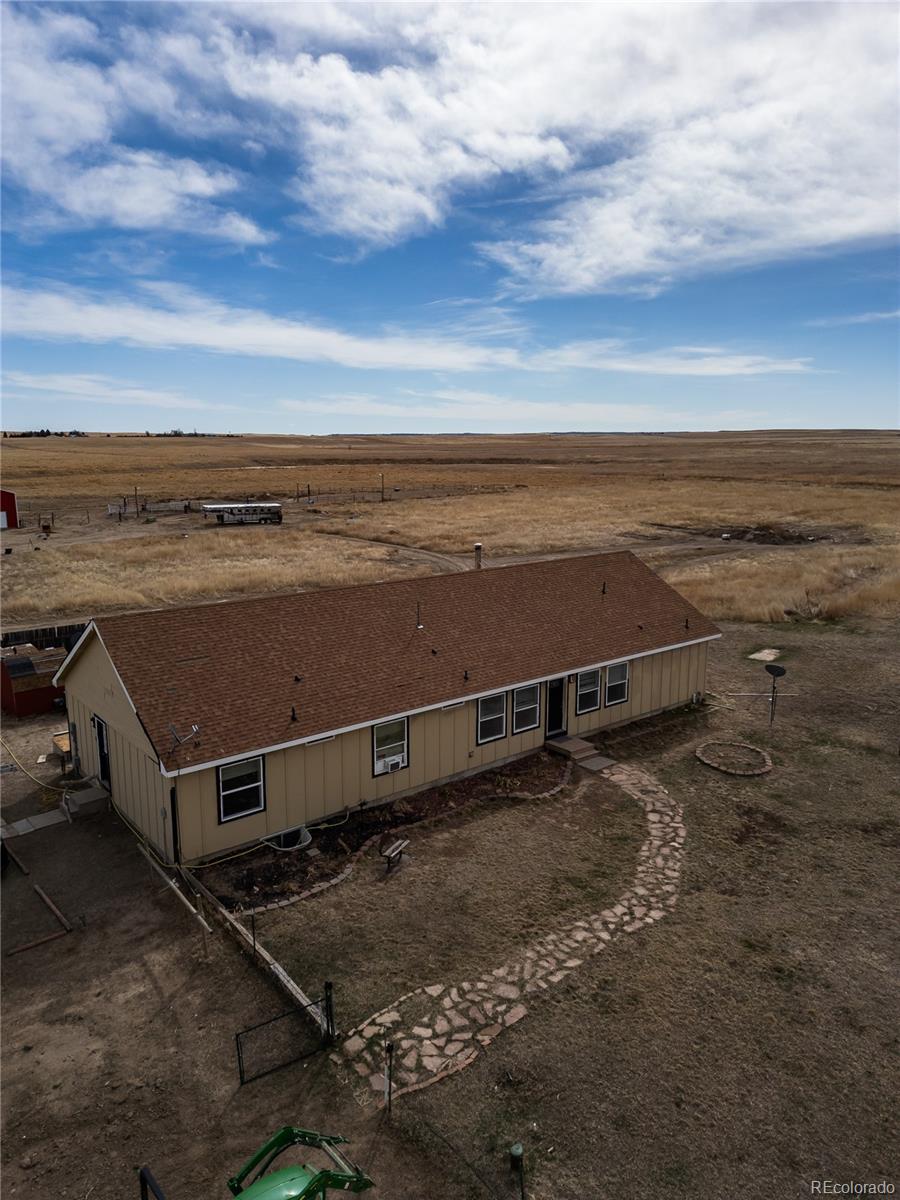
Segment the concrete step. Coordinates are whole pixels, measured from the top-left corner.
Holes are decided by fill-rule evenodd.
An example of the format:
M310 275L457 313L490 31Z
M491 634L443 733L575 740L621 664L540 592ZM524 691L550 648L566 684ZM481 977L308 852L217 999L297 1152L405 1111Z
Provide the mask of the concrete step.
M578 765L586 770L593 772L597 772L605 769L608 767L615 765L615 760L599 755L578 760Z
M66 800L67 807L73 819L83 816L97 814L105 811L110 794L100 785L68 793Z
M597 748L590 743L580 738L572 736L563 736L549 739L545 742L546 749L562 755L578 762L584 759L597 755Z

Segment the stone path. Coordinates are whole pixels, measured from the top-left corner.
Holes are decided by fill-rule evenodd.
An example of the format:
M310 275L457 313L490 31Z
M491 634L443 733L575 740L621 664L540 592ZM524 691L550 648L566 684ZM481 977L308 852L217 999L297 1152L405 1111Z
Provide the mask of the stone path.
M647 773L631 765L614 764L601 772L601 776L615 783L644 807L648 834L640 850L634 881L609 909L574 920L560 930L538 939L512 959L475 980L455 984L437 983L414 989L352 1030L332 1059L349 1066L377 1098L384 1093L385 1042L394 1043L393 1096L423 1088L469 1065L503 1030L526 1016L529 996L552 987L624 933L632 933L663 918L676 904L685 837L681 807L671 800L666 790Z

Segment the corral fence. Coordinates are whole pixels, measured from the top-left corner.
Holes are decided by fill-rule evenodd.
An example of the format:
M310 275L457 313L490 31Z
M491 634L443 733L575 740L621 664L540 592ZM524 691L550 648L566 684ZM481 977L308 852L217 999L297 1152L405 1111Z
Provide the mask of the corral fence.
M62 646L68 651L72 648L84 631L86 623L76 623L36 628L25 630L15 630L3 632L0 644L4 648L26 644L31 644L41 649Z
M333 1001L333 988L331 982L326 982L321 997L304 1006L300 1005L236 1033L235 1040L240 1083L242 1085L309 1057L333 1045L336 1035Z
M382 482L381 486L344 489L323 485L314 489L311 483L296 483L292 495L289 488L275 493L266 493L257 501L243 493L243 500L239 488L231 499L194 498L155 500L139 495L124 495L106 503L107 516L120 519L139 517L141 513L192 513L201 511L204 503L250 503L275 500L286 505L290 501L308 506L332 503L370 503L411 498L444 498L469 495L505 494L529 487L524 483L496 484L459 484L443 482L430 485L407 484L402 487Z
M107 502L107 515L120 517L129 515L134 516L142 512L152 513L177 512L185 513L199 510L199 502L192 502L190 499L155 501L144 498L123 497L120 501Z

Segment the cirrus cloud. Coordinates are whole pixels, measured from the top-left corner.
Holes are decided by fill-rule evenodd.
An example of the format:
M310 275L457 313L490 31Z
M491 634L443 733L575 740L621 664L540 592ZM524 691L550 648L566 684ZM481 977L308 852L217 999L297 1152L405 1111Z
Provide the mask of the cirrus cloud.
M96 21L44 5L6 11L7 175L39 203L36 221L200 232L240 244L258 244L270 237L252 214L220 206L225 195L240 197L267 154L271 185L295 203L294 219L314 233L346 238L364 249L383 248L438 228L460 211L477 224L480 254L507 275L506 288L521 296L636 291L650 296L683 277L838 250L884 238L897 231L896 20L889 4L680 4L676 5L162 5L137 21L130 6L98 6ZM210 150L203 157L176 149L193 140ZM157 148L161 130L172 144Z
M580 370L656 375L711 377L806 373L813 368L807 358L780 358L713 347L679 346L647 350L621 338L573 341L553 347L526 350L493 337L488 342L443 335L439 329L394 331L364 337L317 323L227 304L185 286L157 281L142 281L134 293L111 296L58 285L31 289L6 287L3 294L3 323L6 334L34 340L121 344L159 349L192 348L215 353L332 364L359 369L468 372L499 369L545 372Z

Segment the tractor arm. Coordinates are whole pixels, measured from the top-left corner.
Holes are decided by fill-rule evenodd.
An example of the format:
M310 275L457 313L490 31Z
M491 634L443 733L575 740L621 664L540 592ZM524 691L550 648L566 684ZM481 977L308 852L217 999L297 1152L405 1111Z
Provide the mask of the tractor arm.
M373 1181L360 1169L346 1159L337 1149L338 1144L346 1143L347 1139L339 1135L327 1135L290 1126L284 1126L276 1133L246 1162L237 1175L228 1181L229 1188L234 1196L240 1195L245 1189L245 1182L250 1186L267 1172L276 1158L289 1147L295 1145L304 1145L322 1150L332 1161L339 1170L320 1172L315 1181L322 1187L321 1195L325 1195L324 1188L331 1186L346 1191L360 1192L374 1185ZM312 1197L320 1193L317 1188L311 1192Z

